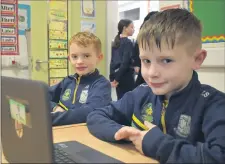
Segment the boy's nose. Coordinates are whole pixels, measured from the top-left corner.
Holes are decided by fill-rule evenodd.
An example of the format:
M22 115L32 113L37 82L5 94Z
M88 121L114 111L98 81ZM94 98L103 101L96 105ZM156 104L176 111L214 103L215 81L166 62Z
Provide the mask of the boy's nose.
M151 64L151 65L148 71L148 76L151 78L158 77L159 75L159 70L155 64Z
M83 63L83 58L78 58L77 61L77 63Z

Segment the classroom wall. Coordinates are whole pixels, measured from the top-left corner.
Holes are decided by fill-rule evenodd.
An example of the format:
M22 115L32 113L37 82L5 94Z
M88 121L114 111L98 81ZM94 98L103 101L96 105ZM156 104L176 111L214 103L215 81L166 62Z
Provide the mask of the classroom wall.
M199 70L199 75L202 83L208 83L222 91L225 92L225 30L224 32L225 26L224 18L225 12L224 8L225 4L225 1L216 0L212 1L205 1L189 0L189 7L188 5L189 10L193 12L202 22L203 26L203 39L202 37L203 46L208 52L208 56L203 64L202 69Z
M96 34L100 39L102 43L102 51L104 55L104 59L102 61L99 65L98 68L101 74L102 73L105 77L107 72L107 70L106 69L107 55L106 44L107 46L106 39L106 1L95 1L96 7L96 17L94 18L81 18L81 11L80 4L81 6L81 1L69 1L69 38L74 34L80 31L81 27L81 20L89 21L93 21L96 22ZM70 65L70 73L74 73L74 72Z
M106 4L106 37L106 54L107 54L105 58L106 58L106 76L108 79L109 75L110 69L109 69L111 57L111 46L112 42L117 34L118 32L117 25L119 20L118 3L117 1L107 1Z

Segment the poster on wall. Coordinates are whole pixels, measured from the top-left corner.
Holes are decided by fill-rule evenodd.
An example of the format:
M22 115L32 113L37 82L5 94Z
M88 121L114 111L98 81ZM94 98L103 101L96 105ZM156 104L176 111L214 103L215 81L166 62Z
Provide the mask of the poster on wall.
M94 33L95 35L96 31L96 23L95 22L85 21L81 21L81 32L85 32L83 31Z
M19 55L19 51L18 34L18 0L2 0L1 3L1 55Z
M160 11L167 10L167 9L171 9L180 8L182 6L179 4L173 4L175 5L171 5L165 6L160 8Z
M18 4L18 23L19 35L25 35L25 30L30 29L31 27L31 22L30 15L31 17L30 5L24 4Z
M62 1L54 0L49 0L48 2L49 6L48 19L48 44L49 72L49 85L51 86L56 84L62 80L62 78L66 77L68 74L68 61L67 57L68 53L68 10L68 1L66 0L60 0Z
M86 18L94 18L96 13L95 4L95 0L81 0L81 17Z

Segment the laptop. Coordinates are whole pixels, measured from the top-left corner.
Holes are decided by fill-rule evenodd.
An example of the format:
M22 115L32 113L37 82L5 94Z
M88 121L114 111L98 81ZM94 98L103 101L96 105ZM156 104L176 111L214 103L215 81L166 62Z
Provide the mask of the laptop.
M6 159L9 163L122 163L122 162L87 146L75 141L64 142L53 144L52 128L49 99L48 94L48 86L44 82L1 76L1 107L2 133L1 140L3 152Z

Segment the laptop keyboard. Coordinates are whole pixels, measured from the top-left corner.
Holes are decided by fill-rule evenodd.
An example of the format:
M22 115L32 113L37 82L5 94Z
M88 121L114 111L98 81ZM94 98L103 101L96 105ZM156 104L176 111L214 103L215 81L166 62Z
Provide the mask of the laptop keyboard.
M61 149L56 146L54 148L54 162L57 163L75 163L75 161L74 161L71 159L70 159L68 154L66 153Z

